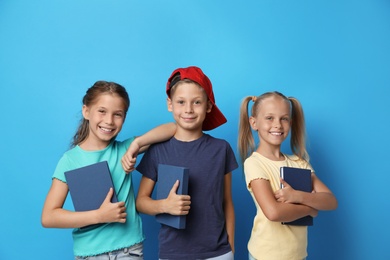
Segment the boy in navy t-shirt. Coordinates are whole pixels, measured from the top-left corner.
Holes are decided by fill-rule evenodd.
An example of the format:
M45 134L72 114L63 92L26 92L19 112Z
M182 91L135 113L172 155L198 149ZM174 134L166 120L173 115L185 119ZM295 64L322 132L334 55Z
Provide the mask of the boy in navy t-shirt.
M211 130L225 123L226 119L216 105L211 82L199 67L177 68L169 78L166 86L168 110L172 113L177 125L176 134L170 140L151 146L136 169L143 174L140 185L136 203L138 211L151 215L166 213L173 215L186 215L186 229L176 229L162 224L159 235L159 259L233 259L234 245L234 210L231 192L231 172L238 167L232 148L225 140L215 138L202 132L206 130ZM188 195L177 195L178 180L174 185L167 199L159 200L152 199L151 195L158 179L158 164L166 164L189 168L189 178Z

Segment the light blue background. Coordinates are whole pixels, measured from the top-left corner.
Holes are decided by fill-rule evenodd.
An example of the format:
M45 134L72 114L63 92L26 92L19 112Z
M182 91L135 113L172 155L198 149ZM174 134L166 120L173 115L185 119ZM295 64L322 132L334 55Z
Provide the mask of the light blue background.
M0 54L1 168L0 259L73 259L71 230L41 228L40 215L44 200L51 183L51 177L58 160L67 149L80 118L81 99L87 88L100 79L115 81L127 87L131 97L131 108L119 139L140 134L159 124L172 120L172 116L166 109L165 82L174 68L192 65L200 66L213 82L217 104L228 119L228 123L209 133L227 140L236 151L239 105L244 96L257 95L270 90L277 90L301 100L305 111L311 161L319 177L332 189L339 201L339 209L331 212L321 212L309 230L309 259L390 259L389 246L389 171L387 165L387 154L389 146L390 28L390 4L389 0L267 1L133 1L117 0L113 1L93 0L74 1L24 0L0 0ZM236 213L236 260L247 259L246 245L255 213L253 203L246 189L241 169L234 171L233 195ZM153 217L143 215L145 235L145 260L156 259L158 226ZM133 179L138 186L140 174L136 172ZM66 207L72 207L68 199Z

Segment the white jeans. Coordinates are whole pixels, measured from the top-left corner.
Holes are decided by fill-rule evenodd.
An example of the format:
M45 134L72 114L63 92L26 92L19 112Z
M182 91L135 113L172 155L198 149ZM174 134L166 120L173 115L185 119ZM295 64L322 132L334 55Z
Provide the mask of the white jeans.
M121 260L119 259L128 260L143 260L143 245L144 244L140 243L130 247L121 249L106 253L94 256L83 257L75 256L75 260L85 260L83 259L92 260Z

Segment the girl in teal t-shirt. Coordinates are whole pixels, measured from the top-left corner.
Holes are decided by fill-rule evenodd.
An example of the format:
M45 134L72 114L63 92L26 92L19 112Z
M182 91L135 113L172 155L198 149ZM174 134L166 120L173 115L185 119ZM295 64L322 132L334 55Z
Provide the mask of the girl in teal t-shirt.
M100 259L106 255L120 255L126 259L143 259L143 248L142 243L144 239L141 220L135 208L134 194L131 175L127 174L133 170L138 152L142 152L149 144L169 139L174 133L176 128L174 123L162 125L137 138L131 138L122 142L114 140L122 128L130 102L128 95L124 87L114 82L98 81L88 89L83 99L82 113L83 118L73 140L72 148L64 154L58 163L52 179L52 184L45 201L42 213L42 226L52 228L73 228L74 254L76 259L95 257ZM82 212L71 211L63 208L64 203L68 193L68 186L65 179L64 172L106 160L109 166L119 203L110 203L114 191L110 190L99 209ZM81 228L93 224L93 228Z

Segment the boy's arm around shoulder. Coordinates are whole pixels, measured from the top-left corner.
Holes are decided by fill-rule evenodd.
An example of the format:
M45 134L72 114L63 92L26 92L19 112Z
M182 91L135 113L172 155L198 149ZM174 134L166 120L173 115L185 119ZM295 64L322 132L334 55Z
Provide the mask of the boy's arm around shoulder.
M176 124L172 123L167 123L156 127L152 129L146 133L138 137L136 137L130 145L125 154L122 158L121 161L123 169L128 173L134 170L137 154L145 151L151 144L161 142L169 139L175 134L176 130Z
M151 198L152 193L155 185L154 181L144 176L141 179L141 180L137 197L136 202L136 207L139 212L144 213L150 215L155 215L159 214L166 213L173 215L187 215L190 209L190 205L191 203L189 195L177 195L176 192L179 185L179 180L174 184L168 196L168 198L160 200L155 200Z

